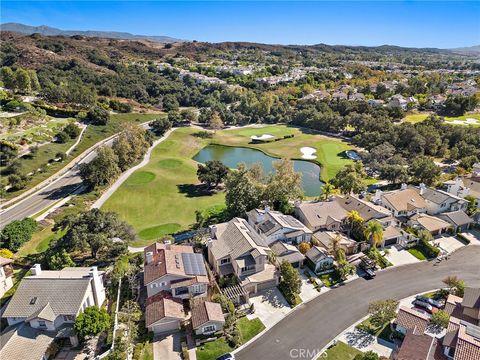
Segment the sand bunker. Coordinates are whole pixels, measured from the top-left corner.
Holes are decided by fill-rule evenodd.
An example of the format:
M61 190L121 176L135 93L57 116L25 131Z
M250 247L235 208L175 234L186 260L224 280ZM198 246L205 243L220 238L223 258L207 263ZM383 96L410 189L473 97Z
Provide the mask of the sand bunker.
M302 152L302 158L305 159L316 159L317 157L318 156L314 155L316 153L316 149L311 147L303 147L299 150Z
M445 121L450 124L463 125L472 125L480 124L480 123L477 119L473 118L466 118L465 121L461 120L457 120Z
M255 135L251 136L252 141L253 140L266 140L274 138L274 136L269 134L263 134L260 136Z

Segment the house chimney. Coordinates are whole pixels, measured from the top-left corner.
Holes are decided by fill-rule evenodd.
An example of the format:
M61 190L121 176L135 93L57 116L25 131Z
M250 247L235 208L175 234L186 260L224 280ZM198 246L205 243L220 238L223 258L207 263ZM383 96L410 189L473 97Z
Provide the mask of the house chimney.
M212 239L216 239L217 227L216 225L211 225L213 226L210 226L211 237Z
M94 299L95 303L96 306L101 307L103 303L105 300L105 290L100 276L99 275L97 266L93 266L90 270L89 275L92 280L91 284L92 286L92 291L94 295Z
M270 210L270 206L269 205L265 205L265 213L268 213Z
M42 272L41 265L39 264L34 264L32 268L30 269L33 276L39 276Z
M146 264L150 264L153 260L153 253L154 252L150 251L145 254L145 258Z
M420 195L423 195L426 189L426 185L424 183L420 183L419 186L419 191Z
M402 183L401 186L401 190L406 190L407 188L407 184L406 183Z
M375 194L373 200L373 201L375 204L379 204L383 201L382 200L383 191L379 189L376 189Z

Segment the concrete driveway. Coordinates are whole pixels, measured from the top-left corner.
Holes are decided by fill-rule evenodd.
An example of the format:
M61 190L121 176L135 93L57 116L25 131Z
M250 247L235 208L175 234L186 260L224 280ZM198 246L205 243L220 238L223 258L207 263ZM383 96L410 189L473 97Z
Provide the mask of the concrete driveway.
M301 291L299 295L303 302L304 302L308 301L317 296L321 293L315 289L313 285L309 280L307 276L304 273L305 269L299 269L300 277L302 284ZM323 289L321 290L325 289L327 288L321 288Z
M254 304L255 313L247 316L250 319L258 317L264 324L268 328L272 326L286 315L291 309L288 303L276 286L267 290L261 291L255 296L250 297L250 302Z
M433 241L436 243L439 243L440 247L448 253L450 253L460 248L465 246L465 243L464 243L458 239L453 236L442 236L444 237L437 238Z
M467 238L470 242L470 245L480 245L480 230L469 230L462 233L461 234Z
M406 250L400 248L396 246L392 246L388 249L389 253L385 257L395 266L403 265L407 264L411 264L419 262L420 260L415 257Z
M181 343L182 333L178 332L174 332L176 333L155 336L153 344L154 360L181 360Z

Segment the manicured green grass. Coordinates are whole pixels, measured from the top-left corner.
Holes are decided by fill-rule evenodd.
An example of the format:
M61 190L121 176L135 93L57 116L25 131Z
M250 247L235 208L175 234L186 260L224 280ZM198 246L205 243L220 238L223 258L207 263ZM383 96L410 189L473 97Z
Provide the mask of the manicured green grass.
M388 322L379 327L373 325L370 318L368 318L356 326L356 328L367 332L370 334L380 338L386 341L391 341L389 337L392 332L390 325L390 323Z
M404 122L415 123L421 122L428 118L431 114L429 113L412 113L414 114L409 114L404 117L403 120Z
M259 318L255 318L250 320L246 317L242 317L244 318L239 319L237 325L240 333L242 344L247 342L258 334L266 328Z
M325 353L320 356L320 359L333 360L350 360L354 359L356 355L361 354L362 352L342 342L337 342L336 345L327 350Z
M428 258L427 254L424 252L422 247L417 245L413 247L407 250L407 251L418 259L421 260L427 260Z
M197 360L214 360L221 355L232 351L232 349L227 343L224 338L220 338L214 341L209 342L197 347L196 352Z
M16 255L20 257L24 257L30 254L35 254L43 252L47 250L49 243L53 240L59 239L64 233L60 232L56 233L52 232L52 226L48 226L38 230L33 234L32 239L24 244L18 251Z
M169 138L158 145L152 152L150 161L146 166L132 174L108 200L101 209L118 212L121 217L132 225L139 235L139 240L131 245L136 246L144 246L165 235L190 228L196 221L195 211L205 212L213 209L217 210L224 205L224 193L207 194L198 186L199 182L196 173L198 164L192 158L199 150L211 143L235 146L243 146L259 149L272 156L301 159L300 147L305 146L316 147L322 168L322 176L329 180L337 171L351 160L342 157L342 153L351 147L343 141L315 134L304 133L298 128L279 125L256 128L247 128L219 131L211 138L204 139L194 135L200 130L192 128L181 128L174 131ZM270 134L281 137L294 134L293 138L262 144L250 144L250 135Z
M341 278L339 273L335 270L334 272L328 274L324 274L319 276L318 277L326 287L331 287L341 282Z

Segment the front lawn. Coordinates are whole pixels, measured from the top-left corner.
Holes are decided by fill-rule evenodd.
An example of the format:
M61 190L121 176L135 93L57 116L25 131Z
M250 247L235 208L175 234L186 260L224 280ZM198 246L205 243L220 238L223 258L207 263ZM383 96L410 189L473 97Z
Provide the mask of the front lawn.
M242 317L244 318L239 319L237 325L240 333L242 344L247 342L258 334L265 329L265 326L259 318L257 318L250 320L246 317Z
M380 338L386 341L387 341L391 342L390 337L392 331L390 326L390 322L388 322L379 327L376 326L372 324L370 318L368 318L356 326L357 329L362 330L370 334Z
M334 286L339 283L343 281L342 280L338 271L336 269L334 272L326 274L320 275L318 277L326 287L330 287Z
M421 248L413 247L407 250L407 251L412 255L418 259L421 260L427 260L427 258L424 254L420 249Z
M330 348L324 353L320 357L320 359L333 360L354 360L355 356L362 353L361 351L354 348L342 342L338 341L335 346Z

